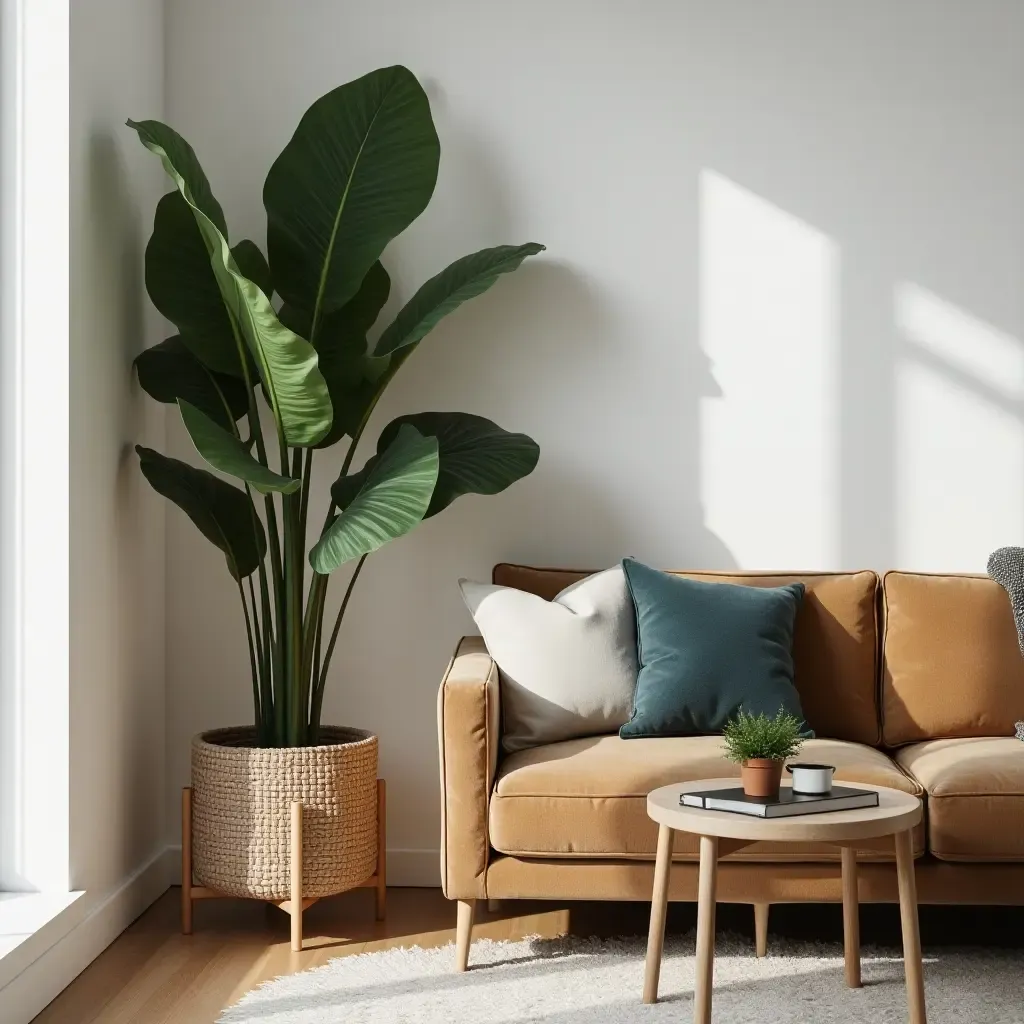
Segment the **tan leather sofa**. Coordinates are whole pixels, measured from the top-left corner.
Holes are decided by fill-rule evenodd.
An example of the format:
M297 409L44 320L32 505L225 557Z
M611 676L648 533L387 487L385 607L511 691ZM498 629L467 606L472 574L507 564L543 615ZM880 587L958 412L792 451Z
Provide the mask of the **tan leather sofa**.
M683 573L690 578L767 587L800 580L807 588L794 633L795 679L805 714L819 738L807 742L800 759L836 764L838 782L884 784L923 797L927 814L916 836L918 902L1024 905L1024 744L1014 738L1014 721L1024 718L1024 669L1007 595L986 577L865 572L799 574ZM439 690L438 711L442 808L441 876L444 895L459 902L458 967L466 967L475 900L491 898L650 900L657 828L645 813L647 792L673 782L738 775L738 767L722 758L719 737L620 740L616 734L577 739L506 755L502 753L499 672L479 637L465 637L459 644ZM763 843L725 858L719 869L719 901L757 904L842 900L838 849L811 845L801 848ZM587 573L502 564L495 567L493 581L549 598ZM898 902L894 856L882 851L860 854L859 893L861 902ZM676 838L670 900L697 900L696 842L681 834Z

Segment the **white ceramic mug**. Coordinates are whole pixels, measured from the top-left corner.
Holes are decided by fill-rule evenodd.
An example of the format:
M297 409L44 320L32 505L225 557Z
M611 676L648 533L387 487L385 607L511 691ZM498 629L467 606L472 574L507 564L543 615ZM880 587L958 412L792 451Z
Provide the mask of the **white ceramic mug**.
M794 793L810 795L826 795L831 792L833 775L836 770L835 766L821 764L801 763L787 764L786 769L792 776L792 786Z

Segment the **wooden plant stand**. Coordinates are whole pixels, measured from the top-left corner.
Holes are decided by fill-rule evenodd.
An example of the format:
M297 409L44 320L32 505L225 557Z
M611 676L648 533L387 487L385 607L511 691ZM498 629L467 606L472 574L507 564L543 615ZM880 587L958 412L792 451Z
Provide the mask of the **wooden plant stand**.
M298 801L291 801L291 894L289 899L273 899L262 901L284 910L291 917L291 950L300 951L303 946L303 912L316 902L317 898L302 898L303 805ZM188 786L182 790L182 894L181 898L182 934L193 934L193 901L214 898L251 898L233 896L213 888L193 885L192 860L192 789ZM350 888L375 888L376 920L384 920L386 910L386 782L378 778L377 786L378 846L375 872L363 882Z

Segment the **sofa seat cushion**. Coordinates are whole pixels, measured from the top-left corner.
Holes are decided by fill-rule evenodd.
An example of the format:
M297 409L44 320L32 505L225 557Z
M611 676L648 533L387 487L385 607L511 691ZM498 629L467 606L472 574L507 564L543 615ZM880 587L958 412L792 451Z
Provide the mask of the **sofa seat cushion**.
M500 767L489 810L490 844L500 853L523 857L550 857L654 859L658 827L646 814L646 796L652 789L673 783L720 777L739 777L739 767L723 758L721 736L622 739L617 736L598 736L547 745L509 755ZM837 782L880 784L919 796L923 790L882 752L853 742L816 738L805 742L799 759L837 765ZM758 843L734 855L739 860L815 862L839 860L839 849L818 845ZM676 860L697 860L697 837L678 832L673 850ZM915 854L924 852L924 828L915 832ZM891 853L864 853L862 859L892 859Z
M928 850L937 858L948 861L977 862L1024 862L1024 744L1012 737L991 737L927 741L902 748L896 754L897 760L927 791Z

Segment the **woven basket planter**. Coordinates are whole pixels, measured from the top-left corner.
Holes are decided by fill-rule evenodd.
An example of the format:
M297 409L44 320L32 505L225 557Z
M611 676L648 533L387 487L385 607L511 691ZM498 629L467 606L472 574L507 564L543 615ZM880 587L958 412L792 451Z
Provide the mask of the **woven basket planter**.
M227 895L271 900L286 899L290 893L290 804L295 799L303 804L303 897L320 898L358 886L374 873L377 860L377 795L378 737L360 730L331 727L322 728L323 745L294 748L256 748L254 730L251 726L210 731L195 737L192 744L192 858L194 878L201 884Z

